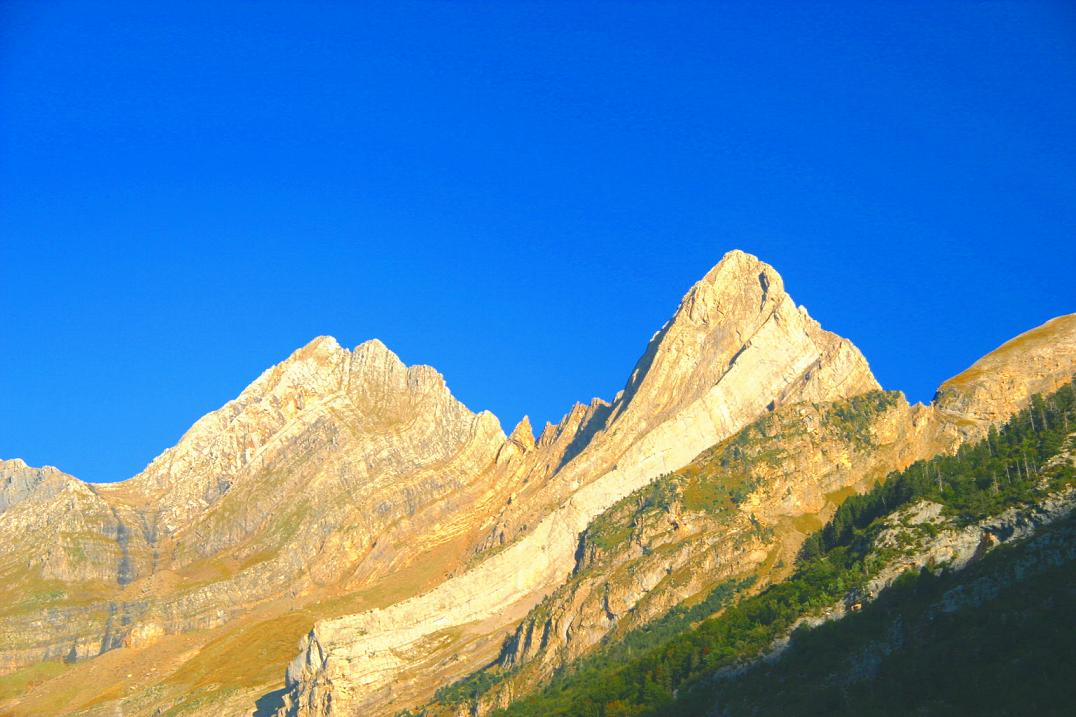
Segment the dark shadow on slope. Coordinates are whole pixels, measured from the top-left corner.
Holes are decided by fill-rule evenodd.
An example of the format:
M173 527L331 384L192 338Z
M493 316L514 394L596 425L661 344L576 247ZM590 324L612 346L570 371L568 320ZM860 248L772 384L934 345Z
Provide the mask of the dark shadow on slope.
M629 404L649 371L656 356L659 348L670 329L676 317L675 313L651 339L644 353L637 362L622 393L619 401L613 403L625 406Z
M597 433L605 428L607 420L613 409L613 405L604 403L596 407L593 414L586 423L581 426L566 450L556 469L558 471L566 465L585 448L589 445L590 441Z
M646 350L637 362L624 388L612 402L598 407L586 424L582 425L563 455L555 470L559 471L587 447L595 435L606 427L609 418L614 410L619 410L622 414L622 409L630 403L646 376L656 356L661 343L672 325L675 316L668 320L649 342Z
M255 703L255 710L251 713L251 717L272 717L278 710L284 706L283 698L287 691L286 687L269 692L258 699Z

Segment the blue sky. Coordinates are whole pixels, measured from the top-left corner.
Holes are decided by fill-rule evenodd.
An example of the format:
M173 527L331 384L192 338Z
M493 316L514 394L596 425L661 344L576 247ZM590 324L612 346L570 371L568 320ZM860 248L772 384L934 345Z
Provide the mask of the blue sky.
M686 290L732 247L755 253L781 271L790 293L828 328L849 337L864 351L882 384L926 402L937 384L1011 336L1076 308L1076 14L1063 3L356 3L54 3L0 4L0 340L0 456L54 465L87 480L117 480L135 474L200 416L229 400L264 369L320 333L350 345L378 336L408 363L432 363L468 407L495 411L507 430L526 412L537 423L558 419L574 401L615 394L646 344Z

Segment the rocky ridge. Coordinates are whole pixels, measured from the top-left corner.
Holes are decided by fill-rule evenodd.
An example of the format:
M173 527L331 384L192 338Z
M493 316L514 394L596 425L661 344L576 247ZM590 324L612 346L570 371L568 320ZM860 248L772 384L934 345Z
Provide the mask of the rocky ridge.
M1010 340L977 361L967 369L940 385L932 405L956 418L963 418L978 427L1002 421L1025 405L1032 394L1050 392L1057 387L1056 376L1072 375L1076 353L1076 313L1055 318Z
M862 356L849 342L821 329L784 291L782 281L773 268L742 252L731 252L687 294L671 320L655 335L624 389L610 406L595 401L589 408L572 410L559 429L546 430L537 445L551 448L563 443L564 426L577 427L573 436L590 435L564 454L563 465L503 511L495 531L511 535L508 546L429 592L386 608L318 623L301 643L301 652L288 669L289 694L283 712L329 715L331 711L389 710L430 692L429 671L451 667L437 678L458 676L496 654L495 638L470 653L467 660L444 660L459 656L457 631L473 629L488 637L508 628L572 573L578 537L592 519L625 496L659 476L687 464L696 455L775 406L807 400L832 400L878 388ZM422 680L406 679L409 674L422 673ZM515 525L533 526L526 533Z
M493 498L499 488L481 480L507 441L496 420L489 413L473 414L451 396L439 374L428 367L407 367L376 340L349 352L329 338L320 338L265 373L234 401L205 417L139 476L119 484L94 486L50 473L35 483L19 476L18 498L0 518L0 567L6 580L5 593L15 596L0 613L0 663L9 670L43 659L81 660L118 648L225 625L260 605L272 603L277 614L353 586L356 590L454 537L440 516ZM417 539L400 525L423 520L432 530Z
M483 715L540 686L561 667L662 616L675 606L702 601L708 592L738 577L754 592L786 576L806 535L821 526L846 495L867 489L889 473L936 454L953 452L969 434L968 427L945 411L908 403L899 392L872 392L831 404L798 403L777 409L706 452L688 466L632 494L595 519L582 535L573 576L532 611L506 641L496 662L421 710L422 715ZM931 552L919 562L931 559L961 567L976 553L984 526L974 526L958 531L963 541L936 540L932 545L948 553ZM1041 524L1057 518L1053 497L1040 506L1024 510L1018 523ZM914 563L895 562L877 575L876 593ZM477 697L471 685L485 684L488 689ZM995 529L1010 538L1022 531ZM1007 514L993 520L1004 523L1012 517ZM882 536L880 547L895 539ZM1040 511L1048 517L1034 520Z
M631 493L680 468L767 413L779 421L879 388L862 356L849 342L825 331L791 300L773 268L742 252L731 252L689 292L672 318L652 339L620 395L578 406L536 438L526 418L506 437L495 416L466 410L431 367L405 365L377 340L349 351L323 336L267 371L230 403L203 418L138 476L122 483L93 486L57 472L8 461L0 465L0 671L31 676L38 665L64 665L62 675L7 703L0 677L0 714L147 714L171 710L191 714L241 714L273 691L298 635L308 633L289 671L285 708L300 715L364 710L383 715L430 698L434 688L468 674L498 656L505 636L573 575L603 564L596 549L582 568L576 557L579 535ZM916 438L893 447L882 462L896 463L986 429L995 389L950 387L942 421L934 408L902 405L872 430L893 431L901 424ZM762 482L734 514L745 535L757 530L750 517L782 523L829 504L828 489L846 484L862 456L801 482L791 473ZM737 548L708 516L697 517L701 552L687 540L643 532L639 539L676 546L681 572L694 562L729 572L774 548L756 534ZM1044 390L1073 359L1072 325L1063 317L1029 363L1018 350L983 372L1008 371L1008 387ZM675 590L628 590L605 605L619 619L603 625L597 613L565 654L580 654L635 608L641 622L702 584ZM578 619L563 611L561 620L580 620L597 605L590 589L579 592ZM662 565L637 563L641 583L659 584ZM518 663L554 664L529 652Z

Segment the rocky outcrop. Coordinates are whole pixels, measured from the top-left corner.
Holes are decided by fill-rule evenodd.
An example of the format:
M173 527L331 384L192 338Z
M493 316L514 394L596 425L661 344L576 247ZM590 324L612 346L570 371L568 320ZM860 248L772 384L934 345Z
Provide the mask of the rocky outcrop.
M500 634L571 574L579 535L596 515L660 475L682 467L699 453L774 407L788 403L833 400L878 388L862 356L849 342L821 329L784 291L782 281L773 268L742 252L732 252L689 292L670 321L654 336L621 394L610 405L599 401L572 410L559 426L545 429L534 461L544 461L552 472L526 489L499 515L493 532L507 536L505 548L429 592L383 609L318 623L301 645L301 652L288 669L288 710L299 715L371 710L385 712L430 693L431 683L458 675L495 655L497 639L486 639L482 648L470 650L469 662L449 660L451 670L435 671L456 650L459 631L480 637Z
M999 547L1030 541L1050 526L1062 523L1076 511L1076 489L1069 487L1039 496L1036 501L1008 508L1002 512L965 525L944 514L942 505L926 500L919 500L888 515L870 545L871 557L870 578L863 588L850 591L843 599L820 614L807 615L795 622L787 634L777 641L764 659L771 662L789 646L792 633L801 626L815 627L824 623L844 618L851 609L858 610L877 599L901 577L925 570L938 574L962 571ZM958 587L946 593L942 602L933 607L934 611L950 612L979 604L996 596L1000 586L997 580L981 578L970 585ZM1021 566L1018 562L1015 572L1004 581L1009 586L1021 579ZM1062 453L1063 460L1073 463L1073 454L1071 450ZM1065 559L1072 560L1073 546L1067 546Z
M45 501L55 496L76 479L50 466L39 468L30 467L20 459L0 460L0 513L31 497L41 501Z
M466 409L430 366L406 366L377 340L347 351L329 337L319 337L255 380L239 397L204 417L137 477L115 484L90 486L52 469L33 469L14 461L0 463L0 674L40 662L68 665L63 676L0 708L16 714L105 713L147 714L174 708L197 714L249 713L255 700L263 714L302 632L302 653L291 662L284 710L305 714L386 713L427 700L437 688L495 659L507 636L541 600L554 601L571 578L577 586L555 625L576 625L559 646L576 655L606 634L657 615L675 601L773 553L766 530L833 504L832 492L860 475L904 462L983 428L990 418L968 418L992 399L978 380L949 387L944 409L893 403L869 429L880 457L870 459L853 443L835 442L821 425L796 438L796 427L826 416L825 405L878 389L863 357L849 342L824 330L791 300L773 268L742 252L731 252L690 291L670 320L657 332L617 397L578 405L537 437L526 418L506 437L495 416ZM646 516L622 563L587 539L578 562L579 534L590 535L595 518L764 416L772 417L770 444L784 446L782 457L729 513L698 511L685 493L674 516ZM1025 370L1047 383L1071 355L1071 340L1047 339L1031 364L1016 350L985 371L1008 371L1014 387ZM518 664L553 665L541 651L522 650ZM666 562L641 555L642 545L669 556ZM617 565L635 570L631 581L618 582Z
M319 338L264 374L233 401L199 421L182 439L134 479L113 485L87 485L50 469L31 469L5 462L3 492L6 509L0 516L0 572L10 599L0 611L0 664L9 668L59 656L72 662L117 648L224 625L267 603L277 613L368 585L472 529L467 519L484 500L503 500L501 486L488 479L506 439L496 419L488 413L474 414L452 397L439 374L427 366L406 367L378 341L347 351L330 338Z
M903 574L928 567L934 570L960 570L989 551L1006 542L1026 539L1043 528L1070 515L1076 507L1076 489L1069 488L1046 496L1035 504L1010 508L999 514L965 526L956 525L955 521L942 515L942 506L928 501L921 501L890 516L884 529L873 541L874 549L898 553L895 557L885 563L868 582L863 594L850 595L849 601L867 601L873 599Z

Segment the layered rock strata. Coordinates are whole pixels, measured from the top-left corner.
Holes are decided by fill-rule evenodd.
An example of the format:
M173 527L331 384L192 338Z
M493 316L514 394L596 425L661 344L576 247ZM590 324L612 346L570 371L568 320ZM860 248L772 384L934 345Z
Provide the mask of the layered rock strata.
M623 390L609 406L599 402L572 411L559 427L547 429L536 445L556 452L558 465L536 458L554 471L543 480L533 481L499 515L493 532L507 536L504 548L428 592L386 608L318 623L302 642L301 653L288 669L288 711L299 714L329 714L368 710L388 711L429 693L431 671L440 680L457 676L496 654L497 640L490 639L458 661L460 635L498 636L572 573L579 535L595 516L658 476L684 466L698 454L776 406L803 401L830 401L878 388L865 360L850 342L825 331L791 300L773 268L742 252L733 252L691 289L670 321L654 336Z
M851 343L821 329L788 295L774 269L743 252L731 252L688 293L669 322L655 334L620 395L576 406L537 438L526 418L506 437L495 416L471 412L452 396L440 375L429 366L406 366L377 340L347 351L329 337L318 338L263 374L234 400L206 416L135 478L116 484L90 486L53 469L32 469L17 461L0 462L0 712L18 714L245 714L268 711L296 639L306 631L302 651L290 667L283 711L300 714L387 713L428 700L434 690L494 660L509 636L541 600L556 601L573 575L592 574L556 618L581 627L554 652L581 654L606 634L649 619L683 596L774 553L766 521L798 520L838 499L826 493L868 465L862 456L844 461L833 446L812 454L810 440L783 434L829 404L878 389L864 359ZM595 602L601 580L614 586L617 561L586 540L596 516L742 430L761 416L772 416L792 450L784 460L810 475L775 467L737 509L719 519L685 510L693 531L656 523L638 539L671 552L671 563L637 562L638 583ZM897 435L900 420L908 435L883 450L875 468L968 439L1037 391L1048 391L1073 370L1076 319L1062 316L942 388L935 407L892 406L872 429L879 436ZM675 575L697 568L703 578L668 591L660 573L671 565ZM510 659L547 668L557 662L540 651L523 650ZM5 672L28 691L11 696L1 678ZM741 529L739 544L721 531Z

